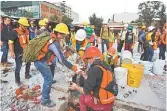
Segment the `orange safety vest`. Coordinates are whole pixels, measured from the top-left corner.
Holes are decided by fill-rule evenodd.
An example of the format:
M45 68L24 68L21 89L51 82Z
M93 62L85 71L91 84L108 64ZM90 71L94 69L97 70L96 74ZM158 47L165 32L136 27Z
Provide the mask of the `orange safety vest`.
M17 32L18 36L20 45L23 49L26 48L29 42L29 33L27 29L25 32L22 32L19 28L15 28L17 29L13 29Z
M57 39L55 37L51 37L51 38L45 45L41 50L37 56L37 60L40 60L45 57L48 52L49 52L48 49L49 45L55 41ZM55 55L53 54L51 54L47 61L48 62L50 62L54 59Z
M107 104L111 103L115 101L115 97L114 94L113 94L105 89L107 86L108 85L113 81L113 79L112 72L103 68L102 66L97 65L97 67L99 67L103 72L103 73L102 77L103 75L102 79L99 91L99 99L102 105L103 104ZM93 91L91 93L93 96Z

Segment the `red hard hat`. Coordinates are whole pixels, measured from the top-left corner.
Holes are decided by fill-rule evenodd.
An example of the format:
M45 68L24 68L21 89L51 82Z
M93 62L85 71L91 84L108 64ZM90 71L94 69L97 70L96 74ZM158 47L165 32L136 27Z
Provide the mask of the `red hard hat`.
M87 48L85 52L84 59L96 57L100 57L101 56L101 52L100 51L97 47L92 46L88 48Z
M116 52L115 48L111 47L110 47L107 52L108 54L112 56L112 54L113 56Z

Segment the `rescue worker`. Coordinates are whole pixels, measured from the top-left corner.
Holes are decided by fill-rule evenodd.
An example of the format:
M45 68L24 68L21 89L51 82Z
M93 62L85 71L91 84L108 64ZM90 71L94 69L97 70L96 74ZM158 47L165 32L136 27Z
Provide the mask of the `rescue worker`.
M151 41L152 43L152 39L153 29L154 31L155 27L151 26L149 27L148 28L148 33L146 35L146 40Z
M151 41L147 40L144 42L144 51L142 55L141 56L140 60L147 61L148 61L152 62L152 58L154 53L152 46L153 45Z
M72 45L76 51L77 51L81 58L83 58L85 50L89 47L90 47L91 44L89 42L86 38L87 34L86 36L86 33L84 29L79 29L76 33L75 40L72 44Z
M111 111L115 100L115 93L105 90L106 86L109 85L107 84L113 82L112 79L113 81L112 73L107 66L103 64L103 63L100 59L101 54L99 49L96 47L92 46L88 48L87 49L85 53L84 58L87 59L88 63L90 64L90 68L88 69L87 74L82 73L82 74L85 78L85 82L84 87L81 87L77 85L74 83L71 84L69 88L72 90L76 90L80 92L81 94L79 98L80 111L88 111L87 109L88 107L94 110L103 111ZM105 71L108 71L108 77L107 76L107 72ZM113 83L113 86L115 86L115 83ZM107 82L107 78L108 78L108 80ZM110 88L112 89L111 86ZM104 89L102 89L103 87Z
M25 17L23 17L19 19L18 24L19 22L19 27L15 29L11 32L11 36L9 38L9 43L8 41L9 45L10 53L12 58L15 59L16 66L15 71L15 81L19 86L20 84L20 70L22 66L22 61L23 49L28 45L29 41L29 32L27 28L29 26L28 21ZM30 68L30 65L32 64L28 63L27 62L25 69L25 78L28 79L32 76L29 75Z
M114 28L110 28L110 32L109 43L109 48L113 46L113 44L115 41L115 35L113 31L114 31Z
M92 46L96 45L95 44L95 36L93 34L93 29L90 27L86 27L85 31L87 36L87 39L91 45Z
M75 31L75 26L71 24L70 27L70 43L68 43L68 45L72 45L72 44L75 40L75 34L76 36Z
M8 52L9 48L8 43L8 39L10 35L10 33L12 30L10 26L9 27L11 20L9 17L4 17L3 22L1 25L1 38L0 42L3 44L0 45L2 53L1 60L1 66L5 67L13 65L11 63L9 62L8 61Z
M46 29L47 25L46 22L44 20L40 20L38 23L38 24L40 28L36 33L36 35L40 35L43 31L48 31L47 28ZM48 33L49 33L50 32L48 32Z
M159 39L161 34L160 29L159 29L155 30L155 31L152 35L152 40L153 46L153 50L157 50L158 46L158 39Z
M146 26L143 25L141 28L141 30L138 35L138 43L139 41L138 46L138 51L139 53L143 51L143 45L145 40L146 32L145 33L146 29Z
M110 47L107 52L104 52L102 57L102 61L103 61L109 66L110 66L114 74L114 68L118 67L117 66L117 64L119 57L117 53L115 48L114 47Z
M32 40L35 36L35 30L34 21L32 19L30 22L29 32L30 34L30 40Z
M162 34L159 39L159 47L160 51L159 55L159 59L165 60L165 54L167 41L166 37L167 29L166 30L167 23L164 24L164 25Z
M88 25L88 22L84 21L82 24L84 28L85 30Z
M135 42L135 39L133 31L133 26L128 26L128 30L125 36L125 50L126 50L130 51L133 55L133 50Z
M102 54L104 51L104 45L106 45L108 50L109 46L109 43L110 31L109 27L107 25L103 25L103 27L101 29L100 36L102 39Z
M47 66L53 63L51 62L54 62L55 54L58 59L59 62L75 72L78 73L83 72L79 69L77 69L77 67L73 65L65 59L63 54L60 49L60 40L64 38L66 34L69 34L68 29L68 27L63 23L59 23L59 25L58 23L54 29L53 28L55 36L50 39L45 45L37 57L37 61L34 62L34 64L37 69L42 75L44 79L42 94L41 104L48 107L53 107L57 104L50 99L50 95L51 87L53 79L52 71L51 71L52 69ZM46 53L50 52L50 56Z
M44 20L47 25L46 24L46 29L48 29L49 21L47 18L42 19Z
M120 38L118 40L118 47L117 48L118 52L121 52L122 50L122 48L124 44L125 40L125 36L127 32L128 24L124 24L123 30L122 30L120 34Z

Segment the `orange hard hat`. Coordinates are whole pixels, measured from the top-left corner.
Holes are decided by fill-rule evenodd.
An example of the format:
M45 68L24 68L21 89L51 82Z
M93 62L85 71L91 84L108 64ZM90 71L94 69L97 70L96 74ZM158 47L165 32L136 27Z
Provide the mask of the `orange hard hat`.
M109 56L110 54L111 56L115 54L116 52L115 48L111 47L110 47L107 52Z
M87 48L85 52L84 59L96 57L100 57L101 56L101 52L100 51L97 47L92 46L88 48Z

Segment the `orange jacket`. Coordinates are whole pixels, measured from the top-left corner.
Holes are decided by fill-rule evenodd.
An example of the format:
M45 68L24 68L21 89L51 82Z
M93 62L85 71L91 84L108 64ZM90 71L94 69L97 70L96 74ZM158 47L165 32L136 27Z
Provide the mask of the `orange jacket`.
M29 42L29 31L27 30L24 32L19 29L19 28L15 28L17 29L14 29L17 33L18 34L19 42L21 46L23 49L26 48Z

